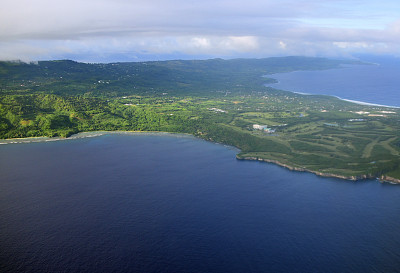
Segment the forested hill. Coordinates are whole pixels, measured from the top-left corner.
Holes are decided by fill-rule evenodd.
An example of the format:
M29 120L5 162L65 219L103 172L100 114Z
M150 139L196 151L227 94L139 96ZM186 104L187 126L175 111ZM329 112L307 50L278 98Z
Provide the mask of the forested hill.
M49 93L61 95L117 96L136 94L172 93L177 94L209 94L217 91L226 90L233 92L251 88L256 89L262 89L262 84L273 80L261 76L268 74L298 70L309 70L326 69L338 67L342 64L355 63L350 61L342 61L319 58L297 57L284 57L280 58L252 59L242 59L224 60L220 59L181 61L137 62L98 64L80 63L68 60L54 61L41 61L37 63L9 62L0 62L0 93L5 94Z
M67 137L75 133L87 131L158 131L188 133L207 140L219 142L234 146L241 150L238 158L272 161L294 169L311 171L318 174L353 179L372 177L381 177L386 180L400 182L400 109L355 104L327 96L308 96L266 87L262 84L273 80L263 76L278 72L335 68L352 62L339 61L317 58L287 57L283 58L188 61L175 61L128 63L88 64L71 61L48 61L29 64L18 62L0 62L0 139L47 136L52 137L56 136Z

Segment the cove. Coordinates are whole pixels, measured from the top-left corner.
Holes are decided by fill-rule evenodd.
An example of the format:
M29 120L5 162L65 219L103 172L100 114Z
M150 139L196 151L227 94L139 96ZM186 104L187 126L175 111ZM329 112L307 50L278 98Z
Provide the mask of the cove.
M80 138L61 141L0 145L0 270L6 272L396 272L400 266L398 231L400 227L400 187L372 180L353 182L330 178L321 178L309 173L292 172L273 164L235 160L236 149L187 136L163 134L106 134L92 138Z

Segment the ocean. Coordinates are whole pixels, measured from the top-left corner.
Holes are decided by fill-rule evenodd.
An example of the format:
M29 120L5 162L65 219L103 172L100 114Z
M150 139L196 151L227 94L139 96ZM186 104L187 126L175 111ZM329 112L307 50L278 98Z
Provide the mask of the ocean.
M400 186L370 180L354 182L330 178L321 178L309 173L294 172L269 163L235 160L236 149L183 135L156 134L107 133L96 137L88 137L59 141L0 145L0 272L9 272L400 272Z
M120 133L83 133L72 139L51 141L45 139L9 140L7 145L0 145L0 272L261 272L400 272L400 218L400 186L371 180L353 182L330 178L322 178L309 173L293 172L270 163L235 160L236 148L208 142L187 135ZM275 88L310 94L328 94L355 101L400 107L400 65L397 58L366 59L371 65L357 65L322 71L302 71L270 75L279 81Z
M276 79L278 83L266 85L268 86L283 90L301 93L330 95L349 100L373 104L400 107L400 59L391 57L365 57L360 60L370 64L371 65L347 65L342 68L316 71L299 71L268 75L268 77Z

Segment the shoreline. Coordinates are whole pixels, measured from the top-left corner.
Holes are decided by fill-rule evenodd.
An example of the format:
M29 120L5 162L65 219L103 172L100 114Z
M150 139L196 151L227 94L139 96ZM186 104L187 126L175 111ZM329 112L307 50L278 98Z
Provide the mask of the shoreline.
M273 86L276 85L280 83L280 80L273 78L273 75L285 74L286 73L301 72L308 71L306 70L294 70L296 71L278 73L270 74L268 74L262 77L268 77L276 82L272 83L268 83L264 84L264 86L273 88L284 91L302 95L311 96L315 95L316 96L327 96L334 97L341 100L361 105L370 106L380 107L391 108L400 109L400 106L395 106L379 104L349 99L342 98L338 96L330 94L313 94L304 92L300 92L288 90L281 89L278 87ZM347 65L343 66L345 67L333 68L334 69L346 69L348 65L349 66L351 66L355 64L351 64ZM382 64L374 63L369 63L367 62L364 64L369 65L374 65L379 66ZM314 71L321 71L319 70L311 70Z
M394 106L378 104L366 102L355 100L342 98L338 96L334 95L324 94L314 94L301 92L285 90L283 90L281 91L290 92L296 94L307 96L327 96L339 99L340 100L356 104L360 105L369 106L381 107L388 108L396 109L400 109L400 106ZM272 88L275 88L271 86L267 86ZM267 84L265 85L266 87L267 85ZM280 90L282 89L277 89Z
M295 167L281 162L277 160L260 158L258 157L242 157L239 155L240 149L234 146L227 145L222 143L203 139L187 133L179 133L159 131L91 131L87 132L81 132L66 138L57 137L53 138L47 137L36 137L22 138L4 139L0 139L0 144L17 144L40 143L59 141L89 138L101 136L108 134L120 134L143 135L158 135L162 136L169 135L177 137L177 136L194 138L199 139L224 146L237 152L236 157L237 160L244 160L265 162L274 164L285 168L291 171L305 172L312 173L320 177L335 178L351 181L358 181L368 179L378 179L381 183L384 182L399 185L400 183L400 179L395 178L385 175L381 175L380 177L369 175L353 176L349 176L315 171L300 167Z
M101 136L107 134L138 134L142 135L146 134L159 135L164 135L168 134L173 135L178 135L190 137L196 137L192 135L185 133L179 133L159 131L87 131L83 132L79 132L68 137L48 137L44 136L36 137L16 138L4 139L0 139L0 145L11 144L37 143L51 142L58 141L72 140L76 139L89 138Z
M275 164L291 171L305 172L314 174L321 177L334 178L351 181L359 181L369 179L377 179L379 182L384 183L382 182L393 184L400 185L400 179L395 178L384 175L379 176L381 177L371 175L351 176L342 175L329 173L320 172L300 167L296 167L286 164L280 162L280 161L276 160L259 158L260 157L242 157L236 154L236 159L241 160L257 161Z
M330 96L335 97L341 100L357 104L361 105L372 106L379 107L392 108L399 109L400 107L400 106L393 106L377 104L365 102L354 100L342 98L338 96L332 95L327 95Z

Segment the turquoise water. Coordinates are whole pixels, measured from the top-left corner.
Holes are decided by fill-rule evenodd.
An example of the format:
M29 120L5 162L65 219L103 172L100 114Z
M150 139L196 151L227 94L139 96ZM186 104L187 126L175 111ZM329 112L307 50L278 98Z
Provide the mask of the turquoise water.
M400 107L400 59L396 58L366 58L365 61L373 62L373 65L355 65L349 66L339 69L316 71L299 71L287 73L267 75L279 81L278 83L267 85L272 87L284 90L310 94L320 94L336 96L345 99L368 103Z
M98 137L39 143L0 145L0 271L5 272L398 272L400 267L400 201L400 186L379 183L375 180L352 182L329 178L323 178L307 173L292 172L272 164L235 160L235 149L185 136L155 135L106 134Z

